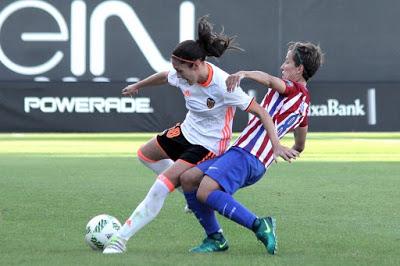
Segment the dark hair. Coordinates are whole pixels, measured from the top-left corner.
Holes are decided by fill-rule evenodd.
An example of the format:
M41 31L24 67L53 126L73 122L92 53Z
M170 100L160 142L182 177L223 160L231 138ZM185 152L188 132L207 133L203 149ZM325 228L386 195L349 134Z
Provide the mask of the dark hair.
M195 41L191 40L187 40L179 43L173 51L172 54L176 59L183 59L182 62L189 63L198 59L204 61L208 57L220 57L228 49L241 49L237 46L235 46L234 42L235 36L230 37L224 34L223 30L219 33L213 32L213 26L208 20L208 16L204 16L199 19L198 24L198 39Z
M303 65L304 70L302 76L306 81L310 79L316 72L319 68L323 61L324 56L322 51L319 45L316 45L310 42L290 42L288 45L288 50L292 52L294 61L296 66Z

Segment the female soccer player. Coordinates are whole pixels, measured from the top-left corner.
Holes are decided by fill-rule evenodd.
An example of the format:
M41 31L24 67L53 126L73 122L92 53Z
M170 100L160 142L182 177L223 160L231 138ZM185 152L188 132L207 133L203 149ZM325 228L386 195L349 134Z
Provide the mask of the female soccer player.
M148 142L138 150L138 157L147 166L160 174L144 199L133 212L122 227L118 234L112 237L103 253L108 254L121 253L126 250L126 242L140 229L155 218L161 209L168 194L180 185L179 178L183 172L201 162L223 153L230 142L232 131L232 121L236 107L252 113L260 118L264 126L268 129L270 137L273 141L274 154L288 160L296 156L295 151L280 145L272 121L267 112L240 88L228 93L225 82L228 74L214 65L205 61L207 56L220 57L226 49L233 48L232 44L233 38L212 32L212 26L205 17L201 17L198 24L198 39L194 41L190 40L179 43L172 53L171 57L173 70L157 73L137 83L123 89L123 95L131 95L137 93L139 89L148 86L168 83L180 89L184 95L188 112L183 123L170 128ZM175 161L169 166L165 164L166 158Z
M207 236L202 244L190 250L191 252L202 253L228 250L228 245L216 220L214 210L218 211L222 215L253 231L258 239L265 245L268 253L275 254L277 245L275 219L271 217L259 218L231 196L239 189L256 183L264 174L273 161L273 147L268 131L258 117L254 117L230 149L221 156L204 162L182 174L180 180L189 207L194 213L206 232ZM286 58L281 67L282 79L270 75L259 71L240 71L228 77L226 82L229 91L240 85L241 79L248 78L256 81L269 88L261 104L273 119L280 139L288 132L294 130L294 144L293 149L301 153L304 149L308 125L307 116L309 111L310 99L306 83L316 72L322 62L322 53L320 47L311 43L294 42L289 44Z

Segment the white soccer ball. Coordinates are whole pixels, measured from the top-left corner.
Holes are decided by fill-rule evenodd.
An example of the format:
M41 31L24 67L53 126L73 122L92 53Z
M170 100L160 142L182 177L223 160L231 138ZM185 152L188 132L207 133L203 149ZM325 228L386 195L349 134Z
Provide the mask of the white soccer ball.
M100 215L96 216L89 221L86 227L86 231L85 240L88 245L94 250L100 251L104 249L104 246L111 237L121 228L121 224L115 217L105 214Z

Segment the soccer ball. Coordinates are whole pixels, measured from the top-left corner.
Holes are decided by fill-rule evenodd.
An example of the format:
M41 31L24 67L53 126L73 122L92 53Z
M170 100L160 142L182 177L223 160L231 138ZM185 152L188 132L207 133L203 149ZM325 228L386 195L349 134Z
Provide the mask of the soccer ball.
M96 216L89 221L86 227L86 231L85 240L88 245L94 250L100 251L104 249L104 246L111 237L121 228L121 224L115 217L105 214L100 215Z

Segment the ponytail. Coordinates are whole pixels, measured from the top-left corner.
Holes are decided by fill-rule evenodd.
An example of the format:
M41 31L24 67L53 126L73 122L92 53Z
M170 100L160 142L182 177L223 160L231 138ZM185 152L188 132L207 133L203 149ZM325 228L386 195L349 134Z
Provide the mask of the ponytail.
M178 44L172 53L173 57L186 63L194 62L195 60L199 59L203 61L208 57L221 57L227 49L243 50L234 44L235 36L230 37L225 35L223 30L219 33L213 32L213 26L208 20L208 16L204 16L199 19L198 24L198 38L196 41L190 40L184 41Z
M199 45L199 46L205 50L207 56L220 57L228 49L241 49L233 44L236 36L230 37L224 34L224 29L219 33L213 32L213 26L208 20L208 16L204 16L199 19L198 26L198 38L196 41Z

